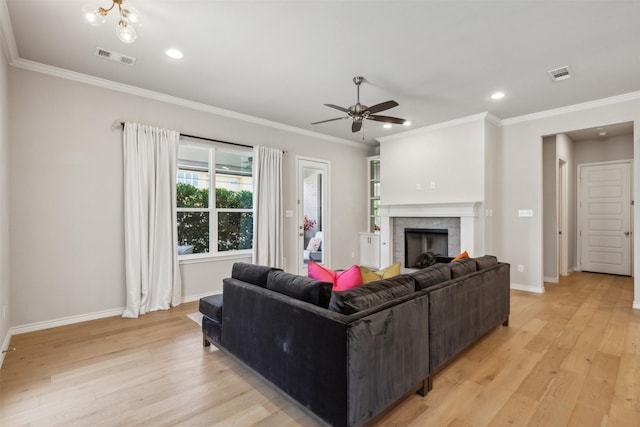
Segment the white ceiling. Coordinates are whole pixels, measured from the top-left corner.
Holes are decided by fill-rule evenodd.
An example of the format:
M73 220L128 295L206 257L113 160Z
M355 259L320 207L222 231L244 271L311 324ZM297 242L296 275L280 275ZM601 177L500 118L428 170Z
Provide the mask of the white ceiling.
M361 102L370 105L393 99L401 105L381 114L411 119L412 129L483 112L505 119L623 94L640 91L640 1L260 1L124 0L139 10L143 20L136 43L128 45L115 38L116 13L111 13L104 27L92 28L82 20L81 9L88 0L1 0L7 4L18 56L19 61L27 60L106 79L339 138L362 142L362 133L352 134L347 119L313 126L309 123L341 116L341 112L324 106L325 102L347 107L355 103L356 93L352 78L360 74L366 79L361 88ZM366 121L365 143L375 143L375 139L407 130L403 125L384 130L381 123ZM133 67L106 60L95 55L96 46L137 58ZM561 82L552 82L546 71L568 65L575 77ZM184 60L172 60L163 54L169 46L183 50ZM498 89L507 93L502 101L492 101L489 96ZM112 0L92 0L106 8Z

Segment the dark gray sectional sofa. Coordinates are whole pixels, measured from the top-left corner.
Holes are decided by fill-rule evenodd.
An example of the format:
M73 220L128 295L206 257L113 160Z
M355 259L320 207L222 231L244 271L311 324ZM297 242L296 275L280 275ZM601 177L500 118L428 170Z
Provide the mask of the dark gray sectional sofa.
M234 264L231 278L224 279L223 294L201 299L200 309L203 313L203 336L205 345L213 343L236 357L327 423L333 426L358 426L369 422L407 394L416 391L424 395L430 389L433 376L457 355L499 324L509 325L509 265L491 256L460 260L448 264L440 263L425 269L368 284L342 292L331 292L332 285L267 267L241 263Z

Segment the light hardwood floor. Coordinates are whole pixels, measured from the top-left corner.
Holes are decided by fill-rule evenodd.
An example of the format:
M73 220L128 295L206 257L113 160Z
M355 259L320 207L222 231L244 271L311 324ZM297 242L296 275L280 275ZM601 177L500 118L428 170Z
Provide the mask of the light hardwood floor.
M320 425L318 421L270 385L221 351L202 347L200 328L185 315L197 310L197 303L188 303L170 311L153 313L138 319L109 318L15 336L11 343L18 351L8 353L0 373L0 426L43 425L80 426L192 426L261 425L265 426ZM411 394L378 420L377 425L390 426L640 426L640 311L632 309L633 283L631 278L576 272L557 284L547 284L545 295L512 291L510 327L498 327L435 377L433 389L425 398Z

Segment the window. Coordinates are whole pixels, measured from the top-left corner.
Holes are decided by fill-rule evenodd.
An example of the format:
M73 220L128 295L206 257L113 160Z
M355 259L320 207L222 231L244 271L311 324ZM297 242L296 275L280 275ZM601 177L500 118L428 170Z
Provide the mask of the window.
M199 187L199 175L195 173L182 172L178 172L177 181L178 183L182 183L189 184L195 187Z
M178 156L177 187L177 221L179 248L179 254L227 253L231 251L248 250L252 248L253 234L252 151L225 148L207 144L200 144L181 139Z

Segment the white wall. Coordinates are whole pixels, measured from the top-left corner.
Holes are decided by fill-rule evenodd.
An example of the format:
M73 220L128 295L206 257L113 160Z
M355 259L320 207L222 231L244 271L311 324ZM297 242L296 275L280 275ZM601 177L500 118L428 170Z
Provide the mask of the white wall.
M9 155L9 113L8 109L9 99L9 72L7 60L0 41L0 350L5 350L9 343L4 340L8 337L10 309L10 265L9 210L10 197L9 192L9 168L10 164ZM4 353L0 357L0 366L4 357Z
M380 149L381 163L381 205L391 205L482 201L484 197L484 160L485 119L482 115L467 121L454 122L441 127L431 127L381 139ZM431 183L435 183L435 189L431 189ZM422 188L417 191L417 184Z
M597 139L591 140L581 140L576 142L575 147L575 160L576 166L573 174L577 176L577 164L612 161L633 159L633 135L629 135L624 135L608 138L604 140Z
M332 234L330 267L341 268L353 264L352 252L358 253L358 232L366 229L366 148L343 144L244 121L13 67L10 71L11 157L11 214L13 219L11 230L11 323L13 327L121 309L125 303L123 242L122 131L111 127L114 121L133 121L177 130L191 134L252 145L260 144L284 149L284 210L295 210L295 155L327 159L331 164ZM229 276L233 258L216 262L181 264L185 297L190 298L221 291L223 277ZM295 268L297 219L285 218L285 254L287 266Z
M497 198L499 174L498 167L500 160L499 142L501 137L501 130L499 126L492 121L485 121L484 148L484 216L480 216L480 221L484 222L484 226L479 228L484 230L484 249L481 253L492 254L496 253L499 240L498 236L500 225L496 218L495 212L497 207L496 202Z
M512 286L539 292L543 292L542 245L542 136L558 134L569 131L625 122L634 122L634 157L640 153L640 98L636 95L626 96L598 104L593 103L547 114L520 118L503 121L501 148L502 153L501 160L501 202L502 228L500 258L514 265L520 264L524 265L524 272L519 273L512 267L511 272ZM634 163L634 200L640 200L640 162L636 159ZM640 275L640 251L634 251L634 277ZM534 218L518 218L518 209L534 209ZM640 282L636 280L634 305L640 309ZM640 224L640 210L636 209L634 213L634 226L636 230ZM634 238L634 247L640 247L640 233L635 233Z

